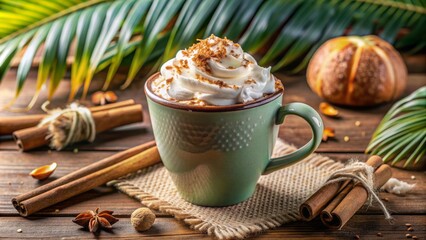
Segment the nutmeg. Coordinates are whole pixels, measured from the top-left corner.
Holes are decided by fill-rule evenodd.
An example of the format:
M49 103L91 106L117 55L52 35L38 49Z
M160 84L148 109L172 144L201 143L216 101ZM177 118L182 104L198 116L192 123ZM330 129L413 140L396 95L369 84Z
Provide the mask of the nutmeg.
M156 217L154 213L148 208L137 208L131 215L131 223L136 230L139 231L145 231L149 229L150 229L154 222Z
M407 70L401 56L390 44L376 36L366 36L362 37L354 36L346 36L332 39L324 43L316 52L309 63L307 71L307 80L310 87L315 93L332 103L351 106L366 106L375 105L394 100L400 97L406 88L407 78Z

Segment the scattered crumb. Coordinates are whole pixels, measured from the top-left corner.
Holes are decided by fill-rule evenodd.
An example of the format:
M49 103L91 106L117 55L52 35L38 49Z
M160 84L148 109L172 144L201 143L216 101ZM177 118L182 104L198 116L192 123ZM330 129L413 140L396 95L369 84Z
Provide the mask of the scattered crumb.
M364 131L362 131L361 134L362 137L365 137L366 136L366 132Z
M413 235L409 234L404 235L407 237L405 238L412 238L412 236Z
M413 174L411 177L412 180L415 180L416 178Z
M350 139L349 136L344 136L344 140L345 142L349 142Z
M18 234L19 233L22 233L22 229L17 229Z
M359 127L360 125L361 127L361 122L359 121L355 121L355 126Z
M59 213L61 211L59 209L55 209L55 213Z
M376 234L378 237L383 237L383 234L379 232Z
M418 239L418 237L414 235L413 234L412 239Z
M410 226L411 227L408 227L407 231L414 231L414 228Z
M354 239L358 239L356 240L360 239L359 235L355 235L354 238Z
M413 225L409 223L406 223L405 226L407 227L411 227Z
M389 198L386 197L381 199L384 200L382 201L389 202Z
M78 153L79 149L78 151L78 148L74 148L73 151L74 153Z

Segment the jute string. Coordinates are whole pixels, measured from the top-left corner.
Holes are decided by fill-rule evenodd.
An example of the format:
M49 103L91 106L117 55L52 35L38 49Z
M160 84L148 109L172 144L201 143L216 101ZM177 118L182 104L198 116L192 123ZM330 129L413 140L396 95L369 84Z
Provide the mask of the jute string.
M38 126L48 126L49 131L48 138L50 138L50 147L60 150L73 143L85 140L92 142L95 140L96 134L96 126L90 110L87 108L76 103L71 103L67 108L61 109L59 108L50 110L46 109L49 102L45 102L42 106L42 109L49 115L40 122Z
M349 180L353 181L360 184L367 190L368 196L368 207L372 205L374 199L378 203L383 212L385 216L385 219L389 221L389 223L393 223L393 219L384 204L382 200L378 197L378 191L374 187L374 168L368 165L364 162L354 161L356 160L351 160L344 168L336 170L331 174L329 178L324 184L325 185L333 183L338 182Z

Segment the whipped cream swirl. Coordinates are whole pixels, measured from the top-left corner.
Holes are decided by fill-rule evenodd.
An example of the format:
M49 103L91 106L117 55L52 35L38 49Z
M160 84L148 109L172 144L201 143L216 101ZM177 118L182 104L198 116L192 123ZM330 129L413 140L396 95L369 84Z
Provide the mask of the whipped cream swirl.
M264 68L260 67L252 56L242 50L239 44L234 43L226 38L222 39L212 35L208 38L200 41L186 50L182 50L177 53L176 57L164 63L161 69L161 76L153 82L152 88L155 93L161 97L168 100L184 103L191 105L230 105L238 103L244 103L255 100L276 91L275 79L270 72L270 68Z

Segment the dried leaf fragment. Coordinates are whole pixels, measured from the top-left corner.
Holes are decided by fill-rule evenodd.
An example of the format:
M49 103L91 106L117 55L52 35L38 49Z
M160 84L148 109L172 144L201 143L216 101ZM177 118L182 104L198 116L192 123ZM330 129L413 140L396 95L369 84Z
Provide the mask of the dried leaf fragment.
M109 103L113 103L117 101L118 99L117 95L114 92L110 91L105 92L99 91L98 91L91 95L91 97L92 103L95 105L104 105Z
M49 165L45 165L37 168L30 172L30 175L34 178L39 180L43 180L48 178L55 170L57 168L57 164L58 163L54 162L53 163Z
M322 114L326 116L333 117L337 117L339 113L339 111L335 108L329 104L325 102L321 102L319 106L319 109Z
M329 138L334 138L335 136L335 131L334 129L329 127L325 127L323 133L322 137L322 141L326 142L328 139Z

